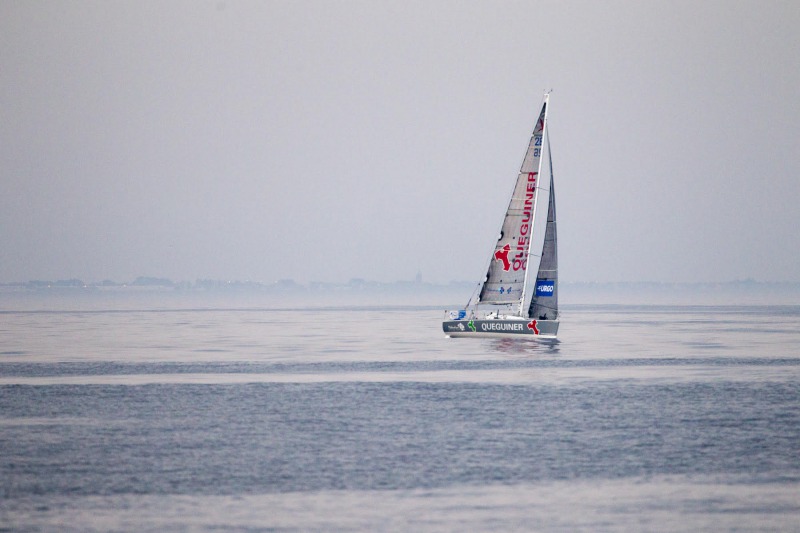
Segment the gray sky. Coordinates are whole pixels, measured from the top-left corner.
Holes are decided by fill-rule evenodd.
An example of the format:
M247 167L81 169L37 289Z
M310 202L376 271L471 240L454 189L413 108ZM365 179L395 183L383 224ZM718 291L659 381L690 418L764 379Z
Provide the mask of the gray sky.
M550 122L558 204L561 278L568 281L724 281L747 278L800 282L800 3L795 1L441 2L202 2L45 2L4 0L0 10L0 282L36 279L130 280L142 274L189 281L199 278L252 280L345 281L354 276L383 281L413 278L419 269L428 281L477 280L483 275L545 89L552 88Z

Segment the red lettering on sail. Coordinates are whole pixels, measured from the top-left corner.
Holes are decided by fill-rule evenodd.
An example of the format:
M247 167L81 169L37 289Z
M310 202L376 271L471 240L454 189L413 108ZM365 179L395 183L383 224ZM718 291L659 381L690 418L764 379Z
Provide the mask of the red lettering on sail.
M536 181L538 172L528 172L525 196L522 213L522 217L515 249L515 253L512 264L514 271L525 270L527 266L527 256L530 239L529 234L532 229L532 216L533 206L536 188Z
M523 209L522 224L520 231L523 236L529 231L529 223L531 222L534 196L536 187L536 177L539 172L528 172L528 182L526 185L526 191Z
M533 320L527 324L527 328L531 330L533 330L534 335L539 335L539 331L537 327L537 320Z
M509 262L508 256L510 249L510 245L506 244L503 248L495 252L494 256L495 260L502 261L503 265L503 270L508 272L511 267L510 260Z

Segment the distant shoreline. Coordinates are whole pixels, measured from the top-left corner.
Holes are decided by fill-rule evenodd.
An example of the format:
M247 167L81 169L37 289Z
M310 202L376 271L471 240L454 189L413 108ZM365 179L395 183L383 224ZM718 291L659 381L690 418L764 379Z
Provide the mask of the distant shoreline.
M60 301L59 307L66 307L82 301L88 305L90 300L107 303L112 307L119 307L136 300L139 304L159 306L194 305L202 307L224 305L238 306L307 305L404 305L445 306L453 309L463 307L475 288L476 283L455 281L443 284L415 281L381 282L353 279L345 283L312 282L305 284L283 279L272 283L241 281L198 280L194 282L175 282L162 278L138 278L130 283L109 282L85 283L80 280L38 281L0 283L0 308L21 307L15 304L38 301L42 308ZM766 282L745 280L713 283L620 282L607 283L591 282L560 282L559 299L562 305L582 304L601 305L800 305L800 282Z

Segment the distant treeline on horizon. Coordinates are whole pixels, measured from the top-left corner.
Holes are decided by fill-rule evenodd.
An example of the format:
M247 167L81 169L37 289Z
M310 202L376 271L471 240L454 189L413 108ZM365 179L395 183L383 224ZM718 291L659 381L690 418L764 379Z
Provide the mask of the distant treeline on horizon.
M124 289L128 288L139 289L213 290L281 290L338 289L403 288L413 287L418 288L459 288L474 286L473 282L460 282L454 281L447 284L433 284L423 281L419 278L413 281L381 282L355 278L343 283L313 281L306 284L299 283L292 279L282 279L272 282L229 280L199 279L193 282L183 281L174 281L167 278L149 277L139 277L129 282L120 282L109 280L98 282L86 282L75 278L52 281L48 280L31 280L24 282L14 282L0 283L0 287L33 290L62 289Z
M305 284L299 283L292 279L282 279L272 282L202 279L193 282L183 281L174 281L167 278L149 277L141 276L130 282L120 282L109 280L98 282L85 282L79 279L45 280L31 280L23 282L12 282L0 283L0 288L21 290L75 289L114 290L132 289L211 290L293 291L316 290L359 290L382 289L432 290L455 289L462 290L476 287L476 283L467 281L451 281L446 284L423 282L420 277L411 281L404 280L392 282L371 281L360 278L353 278L343 283L313 281ZM678 290L707 291L721 290L730 291L776 291L785 290L793 292L800 291L800 282L785 282L757 281L753 279L719 282L601 282L561 281L559 285L570 289L590 291L674 291Z

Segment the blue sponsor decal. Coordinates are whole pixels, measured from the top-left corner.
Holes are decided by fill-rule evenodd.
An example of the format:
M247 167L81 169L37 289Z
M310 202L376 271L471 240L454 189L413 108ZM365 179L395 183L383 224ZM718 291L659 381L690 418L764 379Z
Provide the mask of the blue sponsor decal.
M555 282L552 280L537 280L536 289L536 297L549 297L553 295L555 287Z

